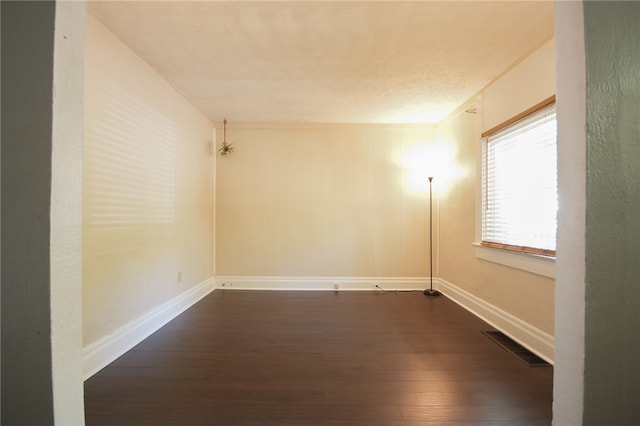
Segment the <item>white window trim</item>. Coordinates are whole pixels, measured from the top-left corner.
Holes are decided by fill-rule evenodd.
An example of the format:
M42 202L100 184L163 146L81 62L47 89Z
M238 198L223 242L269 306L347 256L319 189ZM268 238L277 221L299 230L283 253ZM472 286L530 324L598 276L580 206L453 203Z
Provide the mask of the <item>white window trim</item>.
M473 243L476 258L543 276L555 279L556 268L555 261L555 257L544 256L526 253L522 253L504 249L481 246L480 242L482 238L482 159L482 138L478 137L476 145L476 179L475 238L476 242ZM478 108L478 116L476 120L476 126L475 133L481 136L483 119L482 108ZM476 100L476 105L482 105L482 98L480 95Z
M487 247L483 246L479 243L473 243L475 250L475 256L480 259L522 270L539 275L555 279L556 266L554 257L515 252L509 250Z

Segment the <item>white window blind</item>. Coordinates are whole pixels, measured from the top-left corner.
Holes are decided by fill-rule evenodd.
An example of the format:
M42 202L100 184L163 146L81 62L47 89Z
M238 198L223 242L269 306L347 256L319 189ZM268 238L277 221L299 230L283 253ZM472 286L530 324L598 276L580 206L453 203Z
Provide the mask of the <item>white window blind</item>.
M551 101L505 126L483 136L483 169L482 245L544 255L555 256L557 201L557 163L555 102Z

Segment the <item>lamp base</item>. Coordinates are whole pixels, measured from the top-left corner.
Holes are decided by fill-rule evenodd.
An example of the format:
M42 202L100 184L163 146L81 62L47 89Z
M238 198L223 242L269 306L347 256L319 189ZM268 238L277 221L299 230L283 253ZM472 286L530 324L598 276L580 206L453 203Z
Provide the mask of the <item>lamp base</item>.
M427 289L425 290L424 291L424 295L431 297L437 297L442 295L442 293L436 290L431 289Z

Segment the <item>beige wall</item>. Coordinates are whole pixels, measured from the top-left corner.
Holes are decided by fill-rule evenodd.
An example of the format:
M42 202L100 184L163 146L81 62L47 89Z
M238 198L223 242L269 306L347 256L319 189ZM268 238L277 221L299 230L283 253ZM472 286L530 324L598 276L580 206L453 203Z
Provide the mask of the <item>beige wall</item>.
M212 124L153 70L90 15L87 19L86 48L85 129L83 185L83 310L84 346L89 345L212 276L212 234L214 157L208 152L212 136Z
M418 186L412 186L411 174L422 149L448 143L453 147L456 176L447 189L436 186L436 212L439 198L442 204L435 226L437 265L436 275L547 333L553 334L553 279L475 258L473 244L476 240L477 164L479 152L479 133L555 93L554 46L551 40L482 92L476 105L479 114L456 114L436 128L416 126L292 124L288 125L228 124L227 138L237 149L230 157L216 157L215 276L270 277L428 277L428 204L426 176L421 176ZM212 125L139 58L90 16L87 23L85 165L83 191L83 272L84 346L92 343L214 275L212 240L214 157L208 153Z
M217 157L216 276L305 277L423 277L428 275L426 233L426 193L424 185L412 188L409 183L411 152L434 144L436 132L433 127L362 125L237 125L229 124L226 137L237 149L229 158Z
M519 113L526 110L547 97L555 94L555 40L551 39L535 50L493 82L482 91L482 107L478 116L481 121L481 130L486 131Z
M449 143L455 146L456 162L464 172L441 197L440 220L440 277L490 304L494 305L521 320L551 335L554 329L554 279L476 258L473 243L477 241L478 220L477 215L479 179L480 133L523 111L555 93L555 67L554 40L546 43L484 90L477 100L465 105L460 112L443 122L438 129L438 137L441 142ZM464 109L471 106L477 106L477 114L463 113Z

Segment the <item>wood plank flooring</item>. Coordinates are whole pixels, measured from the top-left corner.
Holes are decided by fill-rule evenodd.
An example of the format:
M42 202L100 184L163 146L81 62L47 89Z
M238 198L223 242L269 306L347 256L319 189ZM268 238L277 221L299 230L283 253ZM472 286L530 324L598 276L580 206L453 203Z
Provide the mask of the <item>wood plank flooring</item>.
M530 368L480 332L492 328L446 298L427 298L420 292L338 292L228 291L217 290L85 382L86 426L173 425L371 425L551 425L552 367Z

